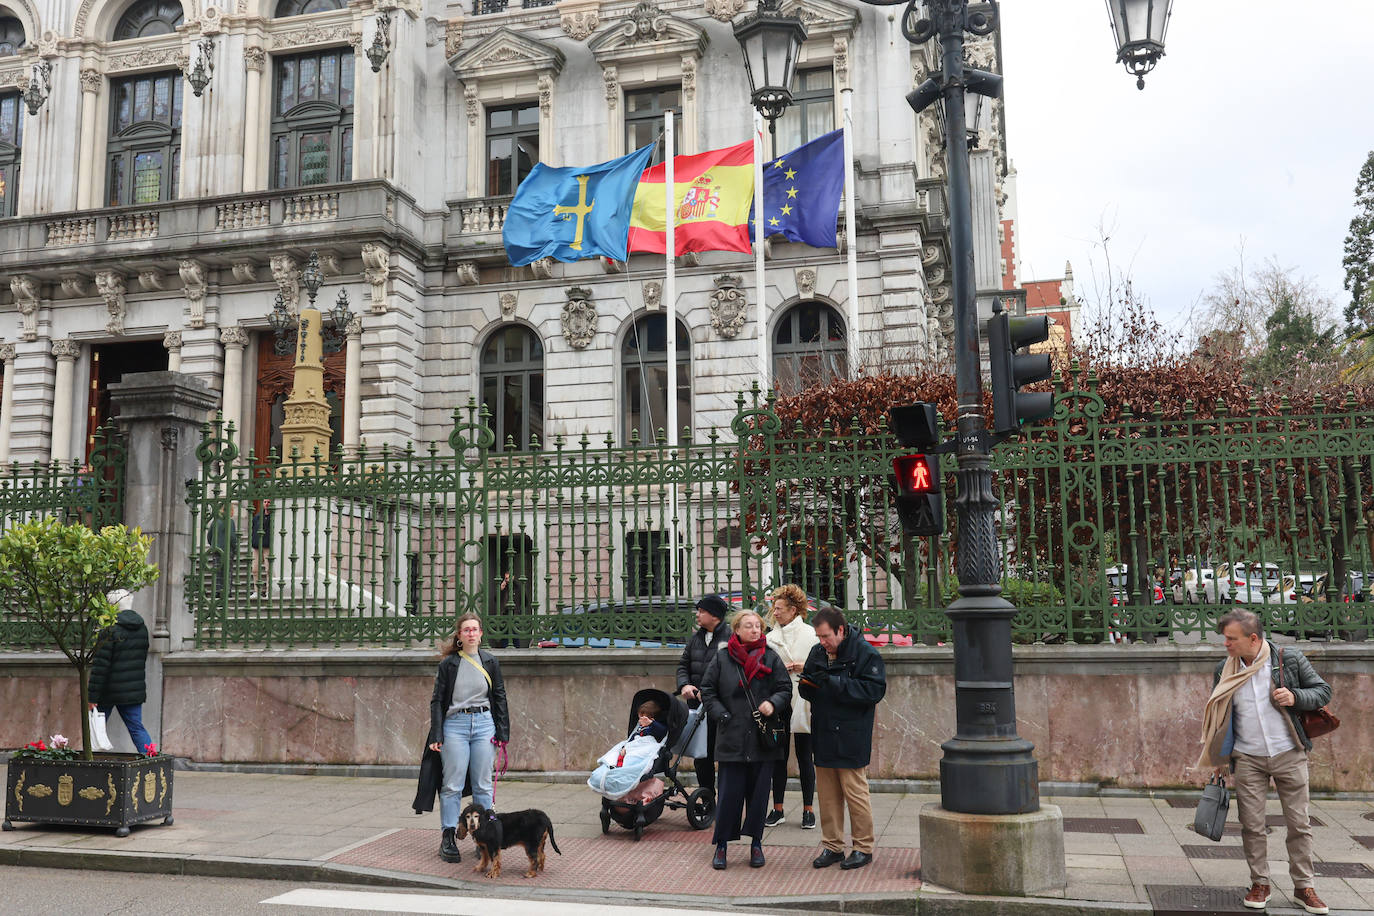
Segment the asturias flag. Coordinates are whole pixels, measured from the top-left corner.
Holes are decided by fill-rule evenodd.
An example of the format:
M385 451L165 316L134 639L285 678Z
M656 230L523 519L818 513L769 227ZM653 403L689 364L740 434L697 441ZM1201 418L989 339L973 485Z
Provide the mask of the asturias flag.
M691 155L677 156L674 160L675 254L715 250L751 252L748 219L753 193L752 140L735 146ZM665 189L665 166L660 164L645 171L636 190L629 239L630 251L664 253L666 248Z
M588 167L551 167L539 162L519 186L508 210L502 237L511 264L518 267L548 256L563 262L601 256L624 262L627 258L627 241L635 189L654 149L652 143L624 157Z
M807 143L765 164L763 202L765 217L764 236L782 235L789 240L821 248L837 247L836 231L838 214L844 182L843 130L835 130Z

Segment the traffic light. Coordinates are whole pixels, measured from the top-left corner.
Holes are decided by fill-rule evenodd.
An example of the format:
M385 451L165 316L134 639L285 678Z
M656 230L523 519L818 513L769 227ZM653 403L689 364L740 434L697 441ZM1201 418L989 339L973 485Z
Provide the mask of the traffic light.
M1047 354L1016 353L1020 349L1047 339L1049 335L1049 322L1046 316L1011 316L1005 312L997 312L986 322L994 411L994 431L999 434L1016 433L1023 423L1050 416L1053 412L1053 392L1020 392L1020 388L1031 383L1052 378L1051 357Z
M898 516L904 531L911 536L940 534L944 529L942 487L938 455L935 450L940 444L937 412L934 403L919 403L890 409L890 429L904 447L926 449L924 453L903 455L893 459L893 486Z

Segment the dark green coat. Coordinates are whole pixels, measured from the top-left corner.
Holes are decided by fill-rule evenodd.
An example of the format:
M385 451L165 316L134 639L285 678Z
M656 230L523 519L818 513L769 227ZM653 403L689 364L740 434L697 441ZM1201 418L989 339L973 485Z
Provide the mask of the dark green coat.
M831 662L822 644L813 647L804 666L799 685L799 694L811 703L813 756L815 765L832 768L864 768L870 763L876 704L884 697L886 688L884 663L878 651L865 641L861 632L854 625L846 625L846 634L838 649L836 658ZM827 674L818 678L819 688L807 683L807 674L822 671Z
M143 704L147 696L145 671L149 640L148 630L141 616L133 610L122 610L118 616L115 625L102 629L97 638L97 648L89 678L89 700L102 708Z

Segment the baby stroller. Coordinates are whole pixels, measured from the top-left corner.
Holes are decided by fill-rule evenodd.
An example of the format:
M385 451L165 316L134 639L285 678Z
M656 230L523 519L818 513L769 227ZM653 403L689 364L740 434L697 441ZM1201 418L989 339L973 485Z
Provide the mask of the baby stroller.
M600 817L603 833L609 833L612 820L626 830L632 830L637 842L642 836L644 827L656 821L662 814L665 806L674 809L685 809L688 822L693 829L700 830L712 825L715 818L715 797L709 789L698 788L690 793L677 777L683 754L679 753L676 759L672 759L672 748L678 745L688 718L687 706L682 699L655 688L646 688L637 692L631 702L627 734L637 726L639 708L644 702L653 701L666 711L664 721L668 729L668 736L653 766L646 775L645 779L661 774L666 785L663 792L649 801L615 801L602 797ZM699 727L703 719L698 718L693 727Z

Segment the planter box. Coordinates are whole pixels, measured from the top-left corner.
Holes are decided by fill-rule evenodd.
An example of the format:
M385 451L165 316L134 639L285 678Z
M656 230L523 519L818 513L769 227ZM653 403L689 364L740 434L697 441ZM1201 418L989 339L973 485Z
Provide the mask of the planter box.
M173 757L165 755L150 758L132 754L98 754L91 762L79 759L63 761L11 758L7 768L4 830L13 830L15 821L88 826L115 827L117 836L128 836L130 826L160 819L165 824L172 824Z

